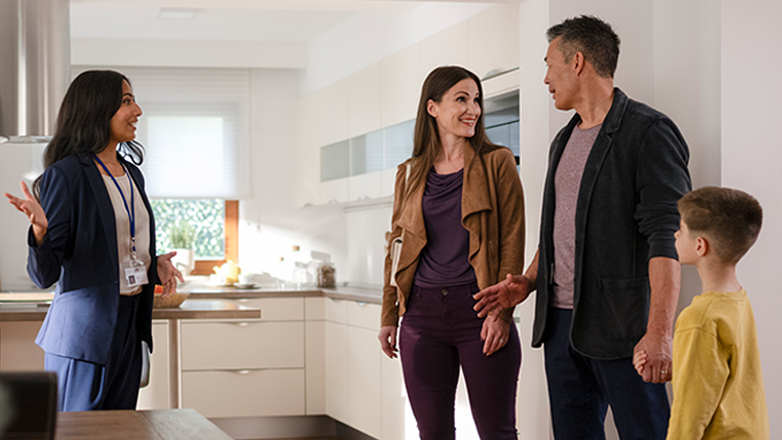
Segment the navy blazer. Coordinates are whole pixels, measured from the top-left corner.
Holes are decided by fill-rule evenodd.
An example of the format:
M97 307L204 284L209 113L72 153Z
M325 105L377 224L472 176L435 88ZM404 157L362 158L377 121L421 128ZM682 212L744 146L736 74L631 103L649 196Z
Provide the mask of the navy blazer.
M586 162L578 194L575 218L574 302L570 336L571 345L579 353L598 359L616 359L632 356L634 347L646 332L650 298L648 261L656 256L677 259L674 234L679 227L677 200L692 188L688 169L689 150L683 137L671 119L646 105L628 98L620 89L614 88L614 99ZM545 343L547 316L552 291L554 255L553 231L556 202L554 181L557 167L573 129L581 120L577 113L554 139L551 146L548 171L544 188L539 247L538 284L535 321L533 328L533 347Z
M37 246L31 228L28 234L28 273L38 287L47 288L57 282L54 298L35 342L47 353L105 365L109 356L119 303L119 270L116 228L114 209L103 178L94 162L92 154L79 153L61 160L47 168L40 183L41 204L47 216L48 228L43 242ZM148 272L149 283L142 288L136 324L140 338L152 347L151 320L154 286L157 281L154 220L151 207L145 192L143 176L137 167L120 158L139 191L150 218L150 249L151 263Z

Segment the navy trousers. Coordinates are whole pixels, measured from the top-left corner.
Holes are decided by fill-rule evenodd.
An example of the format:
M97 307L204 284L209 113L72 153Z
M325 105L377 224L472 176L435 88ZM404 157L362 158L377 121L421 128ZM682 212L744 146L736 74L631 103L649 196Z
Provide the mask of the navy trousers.
M544 342L545 362L553 427L555 438L564 440L605 439L604 423L608 405L611 406L616 426L621 439L634 439L665 440L670 410L664 384L645 383L632 366L632 358L613 360L600 360L587 357L575 352L570 344L570 331L572 310L552 308L548 311L547 338Z
M489 357L483 354L483 342L480 337L483 321L472 308L476 302L471 296L479 290L476 283L466 285L431 288L413 287L406 312L401 322L399 339L400 353L406 387L422 440L451 440L455 438L454 408L460 365L464 373L472 413L480 437L485 440L516 440L515 415L516 392L521 359L521 351L515 323L511 325L507 344Z
M139 390L141 370L141 342L137 336L136 319L139 300L137 296L120 296L117 320L113 336L110 356L107 365L102 365L76 359L45 353L45 370L58 373L59 411L82 411L110 409L135 409Z

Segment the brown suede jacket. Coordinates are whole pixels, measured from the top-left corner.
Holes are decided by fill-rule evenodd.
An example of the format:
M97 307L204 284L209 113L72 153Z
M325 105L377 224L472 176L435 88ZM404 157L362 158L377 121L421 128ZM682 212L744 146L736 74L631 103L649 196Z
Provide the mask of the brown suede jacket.
M504 147L479 155L468 145L464 152L464 178L462 198L462 224L469 232L469 261L475 271L478 286L482 289L501 281L508 273L519 274L523 268L525 236L524 207L523 191L512 152ZM417 159L411 158L397 168L391 230L388 236L388 249L396 237L402 236L403 244L396 275L397 287L391 286L391 258L386 251L381 326L397 326L399 318L404 314L421 252L427 242L427 238L422 209L422 199L426 182L414 189L409 198L405 200L406 171L408 162L415 168ZM502 317L510 322L513 311L512 307L503 311Z

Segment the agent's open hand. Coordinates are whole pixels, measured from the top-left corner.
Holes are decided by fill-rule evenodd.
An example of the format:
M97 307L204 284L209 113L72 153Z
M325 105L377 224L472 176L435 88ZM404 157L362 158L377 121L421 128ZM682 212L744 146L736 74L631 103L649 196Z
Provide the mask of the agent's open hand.
M8 193L3 193L8 199L10 203L19 211L25 214L32 225L37 244L42 244L48 225L48 221L44 211L40 204L31 193L26 183L22 181L20 186L25 197L23 200Z
M176 293L177 279L181 282L185 282L183 276L179 270L178 271L171 262L171 258L176 255L176 251L173 251L166 254L161 255L157 257L157 269L158 277L163 287L162 297L164 298Z
M474 305L474 310L478 311L478 317L484 317L491 313L499 313L502 309L512 307L524 301L534 289L533 284L523 275L515 275L507 274L506 279L475 294L474 298L479 301Z

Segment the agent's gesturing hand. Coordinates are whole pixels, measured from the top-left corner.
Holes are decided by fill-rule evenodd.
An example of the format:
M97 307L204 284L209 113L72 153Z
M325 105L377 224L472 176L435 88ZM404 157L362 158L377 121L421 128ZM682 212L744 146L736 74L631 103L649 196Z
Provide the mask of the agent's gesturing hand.
M3 193L15 208L26 215L32 225L33 231L37 245L42 243L48 227L48 221L43 209L37 199L33 196L25 182L21 181L20 186L25 198L23 199L14 196L8 193Z

